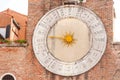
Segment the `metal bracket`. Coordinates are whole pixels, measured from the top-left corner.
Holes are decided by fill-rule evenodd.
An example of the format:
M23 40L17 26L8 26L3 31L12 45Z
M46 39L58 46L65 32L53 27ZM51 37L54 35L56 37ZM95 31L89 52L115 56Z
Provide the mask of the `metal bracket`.
M79 3L78 0L64 0L63 3L63 5L77 5Z
M78 5L79 3L85 3L86 1L87 0L83 0L82 2L79 1L81 0L63 0L63 5Z

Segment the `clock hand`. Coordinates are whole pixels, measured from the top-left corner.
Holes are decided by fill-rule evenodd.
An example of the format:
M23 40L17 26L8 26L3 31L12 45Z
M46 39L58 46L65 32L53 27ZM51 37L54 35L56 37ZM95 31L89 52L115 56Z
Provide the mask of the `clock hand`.
M69 33L68 33L62 37L58 36L49 36L49 38L54 39L54 38L62 40L62 42L69 46L70 45L74 43L75 41L74 36L73 38L73 34Z
M63 37L55 36L49 36L49 38L54 39L54 38L59 39L63 39L61 40L65 39Z

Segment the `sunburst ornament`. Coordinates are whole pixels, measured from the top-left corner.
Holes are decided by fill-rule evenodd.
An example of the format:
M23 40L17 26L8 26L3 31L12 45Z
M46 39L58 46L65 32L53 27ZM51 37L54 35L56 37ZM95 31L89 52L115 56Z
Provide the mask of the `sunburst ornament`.
M74 42L75 44L74 33L69 33L71 32L67 33L66 33L63 38L63 43L66 43L64 44L69 46L73 44Z
M64 37L56 36L49 36L49 38L54 39L58 39L62 40L63 43L68 46L73 45L71 44L75 43L76 38L75 40L74 37L74 33L69 32L68 34L67 31L65 35L62 36Z

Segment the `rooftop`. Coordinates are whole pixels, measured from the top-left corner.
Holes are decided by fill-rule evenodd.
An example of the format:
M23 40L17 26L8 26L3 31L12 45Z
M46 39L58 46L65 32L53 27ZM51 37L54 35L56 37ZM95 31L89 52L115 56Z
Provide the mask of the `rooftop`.
M0 26L3 27L1 26L5 26L11 23L10 22L11 17L14 17L17 22L20 26L25 27L26 25L27 20L27 16L19 13L8 8L7 10L0 12Z

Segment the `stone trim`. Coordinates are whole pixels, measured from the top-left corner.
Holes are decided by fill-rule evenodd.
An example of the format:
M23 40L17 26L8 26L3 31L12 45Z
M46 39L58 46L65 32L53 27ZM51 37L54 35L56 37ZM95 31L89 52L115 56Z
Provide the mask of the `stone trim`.
M0 47L27 47L28 45L28 43L21 44L19 43L13 43L9 44L3 43L4 44L0 44Z
M16 80L16 78L14 74L10 73L4 73L0 78L0 80L2 80L3 77L7 75L11 75L14 79L15 80Z

